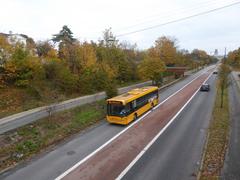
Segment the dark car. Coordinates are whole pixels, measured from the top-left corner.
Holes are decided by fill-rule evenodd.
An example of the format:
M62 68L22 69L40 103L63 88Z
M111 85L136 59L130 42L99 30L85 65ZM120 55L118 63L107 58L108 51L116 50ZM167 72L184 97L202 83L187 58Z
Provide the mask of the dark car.
M213 74L218 74L218 72L216 71L214 71Z
M200 91L209 91L210 89L210 85L208 84L202 84L201 89L200 87Z

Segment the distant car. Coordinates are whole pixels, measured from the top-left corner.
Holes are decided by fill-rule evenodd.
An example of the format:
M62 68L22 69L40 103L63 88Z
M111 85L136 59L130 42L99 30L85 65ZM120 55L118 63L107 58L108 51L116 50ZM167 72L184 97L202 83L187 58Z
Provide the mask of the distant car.
M218 74L218 72L216 71L214 71L213 74Z
M209 91L210 89L210 85L208 84L202 84L201 89L200 87L200 91Z

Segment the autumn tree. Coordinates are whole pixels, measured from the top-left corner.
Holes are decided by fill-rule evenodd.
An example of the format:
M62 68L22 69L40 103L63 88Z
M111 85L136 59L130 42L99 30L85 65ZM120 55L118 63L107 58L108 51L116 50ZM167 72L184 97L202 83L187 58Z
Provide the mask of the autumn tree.
M191 59L189 55L189 52L187 50L183 49L179 50L177 52L176 61L175 59L176 66L186 66L190 67L191 65L192 60Z
M78 45L77 52L77 53L79 60L80 65L83 70L89 69L94 67L95 65L96 67L97 59L95 50L92 46L92 45L86 42L82 43L79 47Z
M104 62L104 63L109 65L112 70L116 75L116 79L118 83L122 83L130 81L136 79L136 65L131 58L132 57L128 57L129 53L127 55L127 50L122 48L118 41L111 31L111 29L108 29L104 31L103 36L103 40L100 40L99 43L94 45L96 49L97 59L98 62Z
M8 81L10 77L16 76L15 71L15 66L11 65L11 66L6 65L8 61L9 61L14 50L14 48L9 42L7 38L7 36L1 34L0 37L0 87L4 87Z
M76 60L75 64L77 69L76 70L78 71L76 71L79 76L79 86L81 86L82 91L86 93L93 92L97 89L99 89L98 82L95 88L94 82L95 83L96 83L95 79L99 79L97 75L98 75L98 66L97 62L96 53L94 47L90 44L86 42L85 42L80 45L76 46Z
M27 36L27 35L22 34L20 35L26 39L26 43L25 47L33 57L34 56L37 54L36 49L36 44L34 40L33 39L33 38Z
M176 44L177 40L174 38L170 37L162 36L155 41L155 45L148 51L150 51L149 53L151 57L155 57L160 59L168 66L172 66L176 63L177 53L177 48Z
M57 52L54 48L52 44L49 44L51 43L47 40L45 41L40 41L36 43L36 47L37 53L40 58L45 58L43 59L50 58L57 58Z
M13 49L11 45L9 43L6 37L2 35L0 35L0 66L4 64L10 56Z
M24 46L20 44L15 47L10 59L5 63L4 68L4 78L7 83L13 83L17 86L23 87L27 87L35 80L43 79L45 75L39 58L31 55L28 50L23 47Z
M116 78L116 74L112 67L110 65L107 53L107 48L102 46L98 46L98 45L92 42L91 43L85 42L81 43L75 44L74 49L75 55L74 60L75 58L75 68L76 66L74 73L78 75L79 79L78 83L79 89L81 92L86 93L92 93L106 89L107 86L108 88L108 84L115 84L114 79ZM97 54L97 50L101 54L103 59L98 59Z
M207 51L196 49L194 49L191 53L191 57L194 61L198 61L201 65L204 65L209 64L210 60L209 62L209 57L207 53L205 52Z
M5 67L4 69L5 64L9 58L11 49L11 47L5 36L1 35L0 36L0 88L3 87L4 87L5 83L4 77L5 71Z
M153 84L160 85L161 82L162 74L165 70L165 65L163 61L162 61L158 58L154 57L150 57L148 56L142 61L138 67L139 76L143 78L141 79L148 80L152 80Z
M228 53L227 60L231 66L239 68L240 66L240 48L239 48L236 50L232 51Z

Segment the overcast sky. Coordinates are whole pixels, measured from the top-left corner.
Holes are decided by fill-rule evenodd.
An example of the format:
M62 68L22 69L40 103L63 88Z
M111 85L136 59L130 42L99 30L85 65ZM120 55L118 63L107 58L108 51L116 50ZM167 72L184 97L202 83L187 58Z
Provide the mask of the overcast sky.
M0 32L8 33L10 30L14 33L22 33L28 35L36 40L43 40L50 39L52 35L58 33L64 24L69 26L75 37L81 40L97 40L101 37L104 29L111 27L114 34L119 35L161 24L207 11L240 1L240 0L160 0L0 0L1 7L0 16ZM125 40L133 43L137 43L139 49L146 49L153 45L155 40L162 35L169 36L173 36L178 39L178 48L192 50L195 48L203 49L210 53L217 49L223 54L225 46L229 51L240 47L240 4L237 5L207 14L156 28L149 30L118 37L121 41Z

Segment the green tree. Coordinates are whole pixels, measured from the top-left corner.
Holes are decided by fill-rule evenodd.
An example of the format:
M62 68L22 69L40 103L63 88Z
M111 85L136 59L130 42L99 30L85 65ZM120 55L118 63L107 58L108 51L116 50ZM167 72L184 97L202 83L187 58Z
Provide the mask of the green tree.
M55 43L59 43L58 52L59 58L65 61L69 67L72 73L75 73L77 68L76 67L78 62L77 59L76 50L78 43L74 37L72 32L65 24L62 28L62 30L57 34L53 35L52 41Z
M65 44L69 44L73 43L76 39L73 36L73 34L71 30L65 25L64 25L58 34L53 35L54 37L53 36L52 40L55 44L57 42Z
M228 65L224 63L222 63L220 67L219 76L219 83L221 91L221 102L220 106L222 109L223 105L223 98L225 89L229 86L230 82L228 80L228 76L231 71Z
M162 74L165 70L165 66L164 62L159 59L160 58L146 57L140 64L138 67L139 75L142 79L147 80L152 80L153 84L160 85L162 76Z
M139 59L139 55L141 55L139 51L137 51L137 44L132 44L126 41L120 43L120 47L125 55L127 63L128 69L128 76L130 81L134 81L138 79L137 72L137 66ZM143 57L140 57L140 60L143 60Z
M120 47L123 46L119 44L118 41L111 31L111 29L106 29L103 34L103 40L99 41L99 43L97 44L92 43L94 47L95 48L96 48L97 61L99 62L103 62L109 66L116 75L116 80L117 78L118 83L123 83L129 81L134 80L135 77L134 72L136 75L136 64L134 64L130 56L128 59L128 55L126 52L127 50Z
M26 50L23 46L19 45L15 48L15 49L11 57L4 66L4 78L7 83L13 83L17 86L22 87L27 87L35 80L37 80L44 79L45 75L45 73L40 60L39 58L31 55L28 50Z
M49 61L44 64L44 68L46 73L46 79L53 83L55 86L57 88L65 92L69 93L76 92L78 89L79 91L78 80L78 76L74 74L72 74L68 67L65 63L57 59L53 59L52 61Z
M117 95L117 93L118 93L116 84L113 82L109 81L106 83L105 90L107 98L111 98Z

